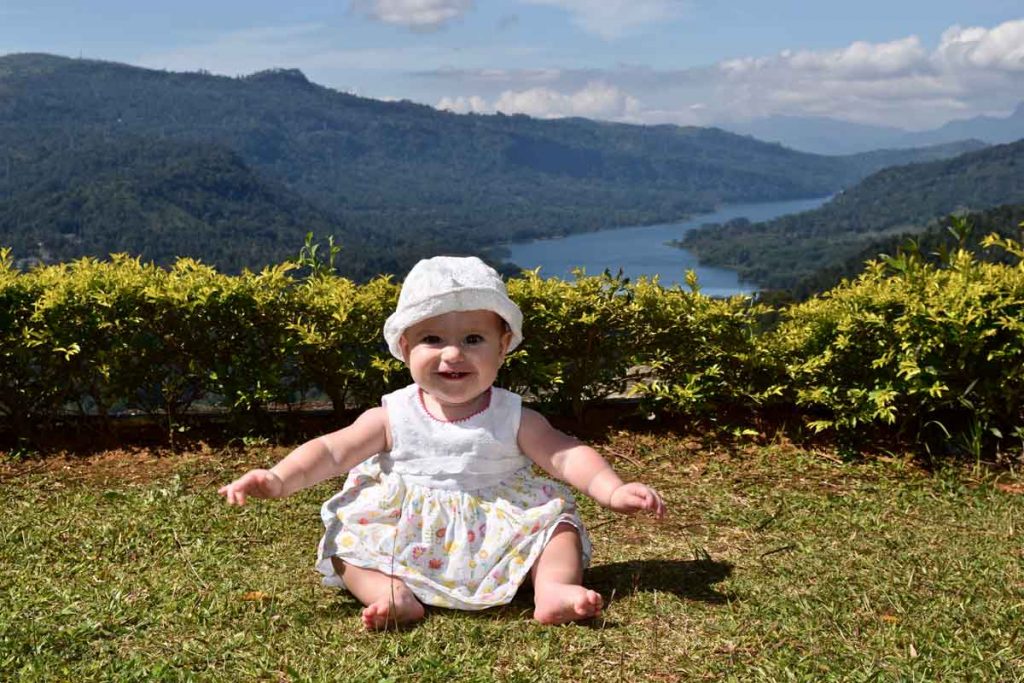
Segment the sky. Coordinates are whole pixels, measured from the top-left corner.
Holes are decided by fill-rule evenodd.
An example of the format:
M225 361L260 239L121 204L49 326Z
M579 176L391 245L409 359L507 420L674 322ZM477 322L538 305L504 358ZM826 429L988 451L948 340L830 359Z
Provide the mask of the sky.
M763 0L345 0L276 2L269 0L178 0L173 3L140 3L136 0L0 0L0 53L37 52L106 60L171 71L198 71L234 76L271 68L299 68L314 83L376 99L405 99L457 112L522 113L543 118L574 116L641 124L720 125L773 115L826 117L918 131L976 115L1006 116L1024 97L1024 4L1019 0L861 0L854 2Z

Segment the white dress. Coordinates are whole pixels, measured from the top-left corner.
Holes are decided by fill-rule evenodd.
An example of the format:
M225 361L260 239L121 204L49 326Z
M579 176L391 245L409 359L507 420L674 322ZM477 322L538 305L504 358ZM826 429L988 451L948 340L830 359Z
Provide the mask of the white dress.
M390 425L392 450L379 453L350 471L342 491L323 504L321 514L326 530L319 547L317 566L327 585L344 586L330 560L335 556L347 563L401 578L422 603L473 611L510 602L559 523L566 522L580 530L585 567L592 553L589 538L577 513L574 498L566 486L533 473L530 460L517 448L517 436L521 414L521 397L500 388L492 388L489 404L483 411L458 422L443 422L427 413L418 386L414 384L383 397Z

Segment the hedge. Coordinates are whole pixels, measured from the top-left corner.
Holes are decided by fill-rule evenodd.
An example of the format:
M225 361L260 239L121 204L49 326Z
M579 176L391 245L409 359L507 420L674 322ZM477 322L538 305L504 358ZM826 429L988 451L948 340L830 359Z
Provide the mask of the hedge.
M713 299L702 294L692 273L686 287L661 285L657 280L577 273L573 280L545 279L530 270L508 281L509 294L523 308L525 341L508 359L498 382L551 410L580 415L589 403L613 396L638 396L644 410L658 413L711 416L754 411L767 404L798 409L813 429L857 433L866 426L893 427L930 450L951 442L959 452L1020 449L1024 434L1024 269L1020 242L990 237L986 243L1015 256L1009 262L989 263L962 249L937 262L907 254L870 264L862 275L806 302L775 309L747 298ZM377 404L380 395L409 381L406 371L388 352L380 332L397 299L399 286L386 276L361 284L333 275L333 269L297 260L231 277L187 258L166 269L123 255L38 267L24 273L14 268L10 250L0 250L0 430L26 439L61 416L140 413L166 421L170 430L198 405L224 412L230 429L252 428L274 406L291 406L313 394L327 397L337 413Z

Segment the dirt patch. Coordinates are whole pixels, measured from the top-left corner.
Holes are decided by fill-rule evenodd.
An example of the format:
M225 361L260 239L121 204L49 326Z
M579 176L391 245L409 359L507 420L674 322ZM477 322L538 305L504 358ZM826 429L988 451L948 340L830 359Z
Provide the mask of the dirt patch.
M43 458L0 462L0 482L8 482L28 476L37 476L58 478L66 482L89 483L107 487L142 484L168 478L177 474L187 474L189 478L204 483L227 478L252 466L262 466L283 456L288 452L288 448L270 447L247 449L216 449L200 445L197 449L181 452L168 449L140 448L113 449L85 455L67 452L51 454Z

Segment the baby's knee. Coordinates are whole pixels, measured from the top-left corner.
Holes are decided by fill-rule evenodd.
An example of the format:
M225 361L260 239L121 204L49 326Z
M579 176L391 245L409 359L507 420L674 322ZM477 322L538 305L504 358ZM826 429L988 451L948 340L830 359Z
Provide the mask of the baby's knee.
M569 536L574 537L578 540L580 539L580 533L578 528L572 523L563 521L557 524L551 536L551 541L557 537L567 535L566 540L569 540Z

